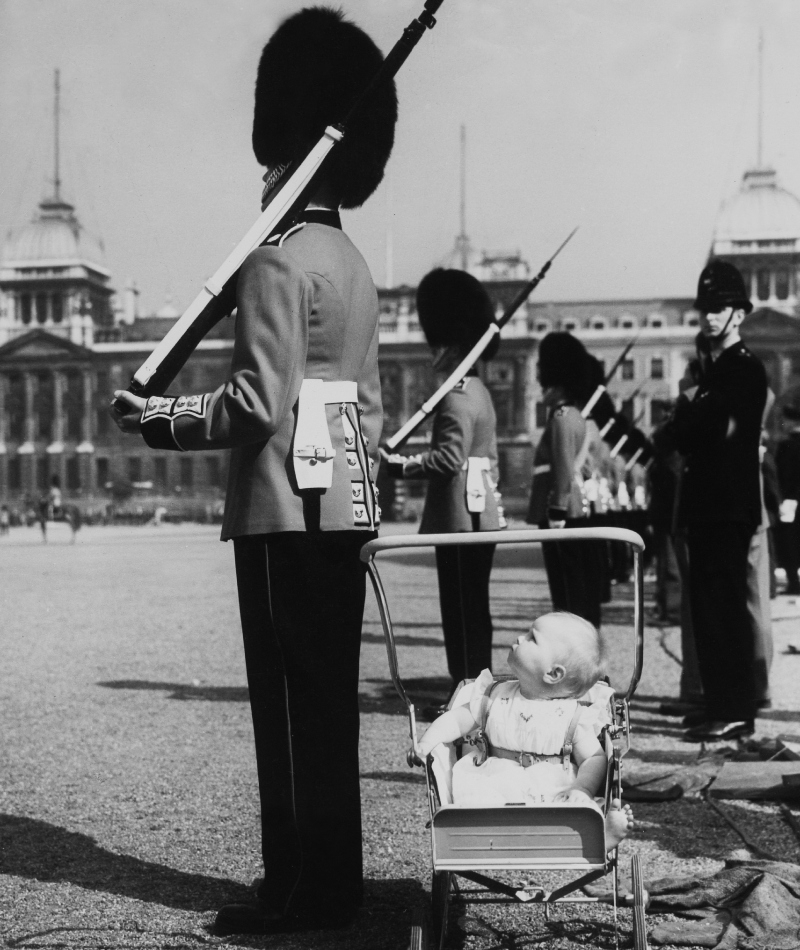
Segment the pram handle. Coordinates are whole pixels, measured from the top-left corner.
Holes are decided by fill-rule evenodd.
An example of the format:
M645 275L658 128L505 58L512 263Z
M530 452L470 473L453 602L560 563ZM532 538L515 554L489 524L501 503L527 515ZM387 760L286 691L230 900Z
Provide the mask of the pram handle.
M630 544L634 552L634 621L635 635L633 672L624 697L626 705L631 700L640 680L643 664L644 628L643 593L643 555L645 544L640 535L628 529L604 527L590 528L534 529L397 536L387 536L370 541L361 549L360 558L366 564L375 592L382 624L392 682L408 711L412 746L417 749L416 720L414 707L400 679L394 634L387 599L375 562L375 556L382 551L413 548L487 544L514 544L550 541L615 541Z

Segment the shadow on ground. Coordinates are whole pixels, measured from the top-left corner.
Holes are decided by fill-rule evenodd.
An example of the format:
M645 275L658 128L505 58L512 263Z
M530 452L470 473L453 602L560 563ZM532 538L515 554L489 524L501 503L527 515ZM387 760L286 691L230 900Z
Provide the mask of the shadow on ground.
M230 880L183 872L155 863L111 852L99 846L93 838L37 819L0 813L0 838L3 844L0 854L0 873L46 882L70 883L89 890L104 892L174 908L201 912L217 909L224 904L248 898L249 890L243 885Z
M96 685L107 688L121 690L146 691L163 691L171 694L166 698L178 700L199 700L217 702L247 702L249 698L249 692L247 686L226 686L200 685L138 680L99 681Z

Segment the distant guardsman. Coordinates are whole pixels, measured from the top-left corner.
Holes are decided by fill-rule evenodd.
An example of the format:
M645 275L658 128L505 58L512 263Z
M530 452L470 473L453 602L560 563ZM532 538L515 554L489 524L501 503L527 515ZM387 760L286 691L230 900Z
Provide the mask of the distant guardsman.
M423 534L495 530L505 525L499 502L496 430L496 417L490 394L474 367L443 399L435 412L429 451L416 456L389 455L389 473L399 478L428 480L428 487L420 529ZM449 673L455 685L466 677L477 677L483 669L490 668L493 630L489 599L489 584L495 544L436 547L436 557L441 615ZM485 289L475 277L461 270L436 268L421 280L417 294L417 312L437 371L448 377L494 321L492 303ZM493 357L500 342L497 335L481 357L485 361Z
M123 431L140 431L150 447L185 451L232 448L222 539L233 539L261 800L264 879L252 903L228 905L217 914L216 929L222 933L274 933L348 926L362 901L363 883L358 748L358 676L366 571L358 556L362 545L376 536L379 518L373 467L383 422L378 365L378 299L366 262L341 229L339 209L361 206L379 185L392 147L397 113L394 82L384 82L350 125L299 225L247 256L238 277L236 330L230 379L213 393L138 399L125 391L114 394L136 411L116 419ZM258 69L252 142L258 162L267 167L265 197L291 161L301 158L321 136L326 125L342 116L378 71L384 57L371 39L334 9L314 7L287 18L264 47Z
M692 622L705 704L702 722L687 729L686 738L691 741L723 740L752 733L756 711L755 640L747 602L748 551L762 516L759 449L762 417L767 397L767 378L763 365L740 341L739 326L752 308L741 275L732 264L715 258L701 271L695 303L707 354L701 381L692 400L679 402L673 423L675 442L686 461L681 487L680 517L687 527Z

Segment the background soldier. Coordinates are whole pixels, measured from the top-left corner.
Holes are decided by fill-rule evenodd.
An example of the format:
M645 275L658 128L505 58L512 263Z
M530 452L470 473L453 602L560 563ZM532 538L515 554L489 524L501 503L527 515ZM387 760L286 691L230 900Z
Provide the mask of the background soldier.
M379 517L372 470L383 422L378 367L378 300L366 263L341 229L338 208L358 208L378 187L392 147L397 113L394 83L387 83L370 99L333 155L300 227L249 254L238 276L236 334L230 379L213 393L177 398L152 397L147 403L126 393L116 393L136 411L117 420L123 431L140 431L150 446L180 450L233 448L222 532L222 540L233 539L260 790L265 876L253 903L224 906L215 924L222 933L272 933L348 925L363 898L358 750L358 668L366 573L358 555L363 544L375 536ZM267 167L265 196L291 161L303 156L367 85L384 59L368 35L329 8L305 9L283 23L262 51L256 86L253 144L257 160Z

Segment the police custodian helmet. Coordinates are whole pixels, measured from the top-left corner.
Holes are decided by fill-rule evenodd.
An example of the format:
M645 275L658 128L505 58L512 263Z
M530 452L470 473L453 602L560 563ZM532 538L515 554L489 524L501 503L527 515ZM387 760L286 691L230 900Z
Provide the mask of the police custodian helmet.
M418 318L428 343L431 347L442 346L458 346L465 350L471 349L494 321L493 307L487 291L477 279L467 272L455 269L436 268L423 277L418 287L416 299ZM499 345L499 335L496 335L482 355L482 359L489 360L494 356Z
M732 263L716 258L710 260L701 273L698 283L697 296L693 305L696 310L708 313L718 312L730 306L736 309L742 309L746 313L750 313L753 307L746 290L744 281L738 269Z
M252 141L258 163L273 167L302 159L323 134L326 126L344 119L354 101L365 90L383 62L383 55L369 36L337 10L325 7L307 7L284 21L263 48L257 73ZM354 208L363 204L380 184L393 145L397 111L397 98L393 79L380 84L348 126L344 139L334 149L325 166L324 178L341 207Z

